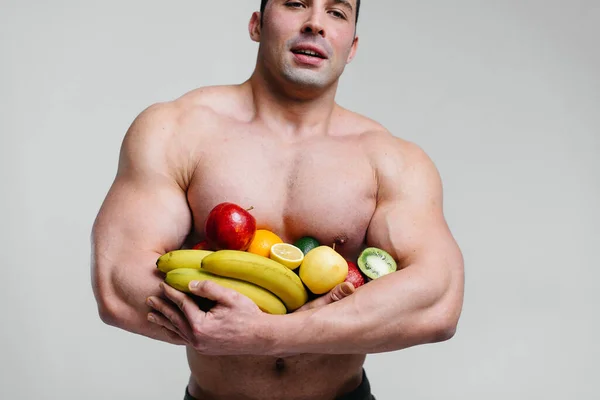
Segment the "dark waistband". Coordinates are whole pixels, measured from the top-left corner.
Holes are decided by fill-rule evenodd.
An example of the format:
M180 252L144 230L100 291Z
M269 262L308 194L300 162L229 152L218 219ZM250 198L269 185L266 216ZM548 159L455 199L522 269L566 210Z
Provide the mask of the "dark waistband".
M361 384L355 389L353 391L335 399L336 400L370 400L374 399L371 393L370 383L367 377L365 370L363 368L362 375L363 373ZM186 390L184 400L197 400L196 398L192 397L186 386Z
M362 380L359 386L355 390L340 397L336 398L336 400L369 400L373 399L371 392L371 388L370 383L367 377L365 370L363 368L362 373Z

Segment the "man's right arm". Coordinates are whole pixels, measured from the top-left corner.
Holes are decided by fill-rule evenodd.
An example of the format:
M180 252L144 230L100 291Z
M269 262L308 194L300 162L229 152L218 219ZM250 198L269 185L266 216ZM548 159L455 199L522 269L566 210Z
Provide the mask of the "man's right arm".
M164 328L146 321L150 309L144 302L150 295L161 296L159 284L163 279L157 272L156 261L159 256L171 250L180 248L191 229L192 217L187 203L186 190L191 172L182 168L181 155L176 138L178 116L176 106L168 104L156 104L143 111L135 120L127 132L122 144L117 174L96 218L92 231L92 284L100 318L107 324L155 339L176 344L185 344L181 339Z

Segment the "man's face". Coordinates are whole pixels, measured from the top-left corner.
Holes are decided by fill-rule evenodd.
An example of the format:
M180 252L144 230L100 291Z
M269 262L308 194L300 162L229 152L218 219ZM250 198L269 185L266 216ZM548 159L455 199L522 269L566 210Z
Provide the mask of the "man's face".
M356 0L270 0L267 5L263 17L263 23L260 29L260 54L265 66L273 75L282 77L290 83L316 88L327 87L336 81L342 73L346 64L350 62L355 53L357 41L355 33Z

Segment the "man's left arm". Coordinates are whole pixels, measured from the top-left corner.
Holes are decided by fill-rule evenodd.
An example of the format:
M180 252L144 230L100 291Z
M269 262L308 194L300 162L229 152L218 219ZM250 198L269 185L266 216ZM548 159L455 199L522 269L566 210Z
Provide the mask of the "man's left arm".
M380 186L376 208L367 232L367 244L388 251L398 263L398 270L361 286L351 295L329 305L283 316L272 316L269 325L277 328L276 342L272 349L273 355L312 353L347 354L358 353L362 354L394 351L417 345L449 340L455 333L463 304L464 270L462 254L443 216L443 199L441 179L432 161L418 146L401 142L399 151L401 163L391 162L382 166L378 176Z

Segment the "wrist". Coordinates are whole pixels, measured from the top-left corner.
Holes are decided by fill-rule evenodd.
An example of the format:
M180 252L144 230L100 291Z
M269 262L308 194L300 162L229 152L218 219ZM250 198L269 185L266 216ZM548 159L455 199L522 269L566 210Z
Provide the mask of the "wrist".
M264 355L275 357L288 357L301 353L294 350L293 345L296 331L293 327L297 318L294 314L278 315L265 314L261 319L260 334L265 344L263 351Z

